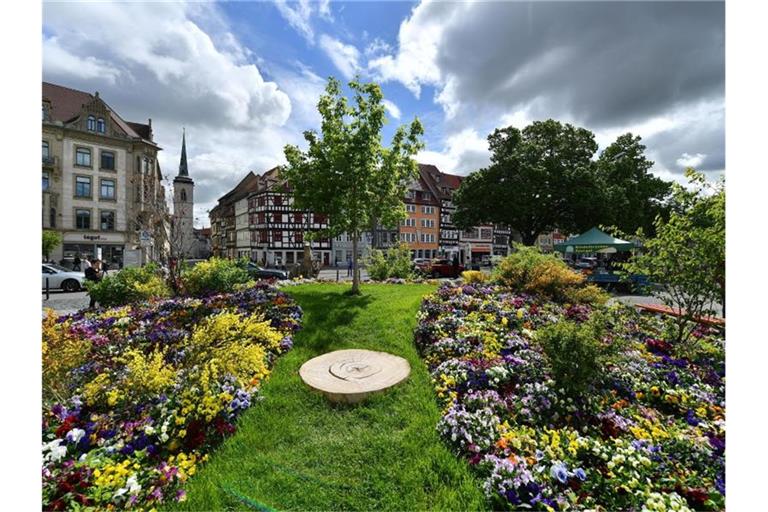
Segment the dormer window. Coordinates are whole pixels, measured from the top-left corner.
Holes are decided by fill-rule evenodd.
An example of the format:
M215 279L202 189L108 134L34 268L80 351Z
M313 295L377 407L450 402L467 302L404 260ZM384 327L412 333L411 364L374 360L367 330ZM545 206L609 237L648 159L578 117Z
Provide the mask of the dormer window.
M103 118L98 118L96 125L96 130L100 133L105 133L106 124Z
M96 129L96 121L95 117L91 115L92 116L88 116L87 121L87 130L90 131L95 131Z

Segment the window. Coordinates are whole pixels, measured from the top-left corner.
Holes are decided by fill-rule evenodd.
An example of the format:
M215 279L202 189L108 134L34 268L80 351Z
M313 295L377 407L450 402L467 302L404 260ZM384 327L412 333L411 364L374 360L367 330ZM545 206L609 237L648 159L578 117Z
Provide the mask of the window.
M110 170L115 170L115 156L114 152L108 151L101 151L101 160L100 165L101 169Z
M325 214L321 214L317 213L319 214L315 214L315 222L321 224L325 223L326 222L326 218Z
M422 206L422 213L429 214L433 214L434 212L434 207L430 206Z
M91 167L91 150L87 148L76 148L76 155L75 164L79 166Z
M115 180L109 179L102 179L100 182L100 199L115 199Z
M296 212L298 213L294 213L294 222L297 223L301 224L303 221L303 215L304 214Z
M49 227L54 228L56 227L56 209L54 208L50 208L49 216L50 214L49 223Z
M42 157L44 161L48 160L50 156L50 150L48 141L42 141Z
M115 227L115 212L111 211L100 211L100 229L103 231L114 231Z
M416 211L416 206L411 204L406 204L406 211L412 213Z
M87 130L90 131L95 131L96 127L96 120L94 116L90 115L87 119Z
M262 242L268 242L268 234L266 230L261 230L259 233L259 241Z
M75 209L76 226L75 224L76 229L90 229L91 225L90 224L91 211L87 209Z
M180 193L180 197L183 202L187 201L186 189L182 189Z
M275 195L273 199L273 201L274 205L279 206L281 206L283 201L282 202L283 197L279 195Z
M91 178L83 176L77 176L75 186L75 197L91 197Z
M282 231L278 230L274 230L276 231L273 231L272 239L273 243L276 242L282 242Z
M105 133L105 122L103 118L98 118L96 125L96 128L99 133Z
M265 222L265 213L263 212L259 212L258 215L258 223L260 224L264 224ZM262 240L265 241L267 240Z
M258 205L260 206L264 206L265 204L265 198L264 196L260 196L258 199Z
M42 174L42 190L45 191L49 189L49 175L48 171L43 171Z

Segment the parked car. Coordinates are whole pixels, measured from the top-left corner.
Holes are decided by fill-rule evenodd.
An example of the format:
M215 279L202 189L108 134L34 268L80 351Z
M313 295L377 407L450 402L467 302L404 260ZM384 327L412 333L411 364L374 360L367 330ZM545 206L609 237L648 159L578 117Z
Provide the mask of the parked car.
M466 269L461 265L454 265L453 262L447 259L437 259L432 261L427 271L428 274L433 277L447 277L456 278Z
M288 279L288 272L284 270L272 269L266 269L252 262L248 262L246 268L246 269L251 277L258 279L279 279L283 280Z
M74 292L84 288L85 278L84 272L77 272L56 264L42 264L42 289L46 289L46 278L48 282L49 289L61 289L67 292Z
M427 258L416 258L412 260L413 267L419 271L426 273L431 265L431 260Z

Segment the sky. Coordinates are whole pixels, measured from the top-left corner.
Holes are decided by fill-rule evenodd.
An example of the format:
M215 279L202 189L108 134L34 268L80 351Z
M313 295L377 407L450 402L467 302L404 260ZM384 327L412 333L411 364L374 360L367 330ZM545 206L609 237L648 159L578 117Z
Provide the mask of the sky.
M178 171L182 126L186 129L190 176L195 180L195 225L209 226L207 211L250 171L261 173L285 161L283 149L287 143L304 147L303 131L320 128L316 104L330 75L346 82L355 76L381 83L389 120L382 137L386 146L397 126L418 117L425 126L425 147L416 160L437 165L442 171L464 175L490 163L486 137L497 127L524 127L533 121L551 118L593 130L601 150L626 131L642 137L656 176L682 182L684 169L690 165L714 177L725 172L725 65L724 2L352 2L275 0L257 2L45 3L43 7L43 80L101 95L124 119L141 123L152 117L155 140L163 149L159 157L164 176L171 179Z

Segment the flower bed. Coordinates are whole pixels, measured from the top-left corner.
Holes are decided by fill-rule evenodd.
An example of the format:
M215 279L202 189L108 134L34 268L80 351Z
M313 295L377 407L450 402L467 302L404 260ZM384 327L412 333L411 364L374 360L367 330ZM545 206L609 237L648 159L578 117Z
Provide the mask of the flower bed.
M682 358L664 338L664 318L617 305L598 310L586 305L569 306L509 293L497 286L446 285L423 301L415 336L417 345L430 370L444 416L436 427L447 444L472 464L483 481L483 489L494 509L528 508L550 510L585 509L619 510L724 509L725 462L724 339L715 331L701 325L695 334L698 344L694 355ZM580 325L601 314L608 320L606 346L620 347L587 393L575 398L555 384L555 371L538 335L550 326L570 322Z
M183 485L216 444L235 431L237 416L258 399L258 391L276 357L292 347L292 334L299 329L302 311L288 296L270 285L260 284L246 290L199 299L189 298L140 303L93 313L82 312L57 318L51 312L43 322L43 508L56 510L92 506L99 508L150 507L165 501L184 499Z

